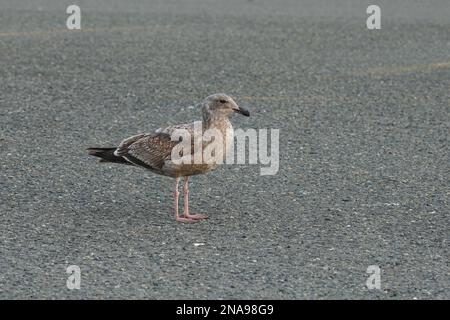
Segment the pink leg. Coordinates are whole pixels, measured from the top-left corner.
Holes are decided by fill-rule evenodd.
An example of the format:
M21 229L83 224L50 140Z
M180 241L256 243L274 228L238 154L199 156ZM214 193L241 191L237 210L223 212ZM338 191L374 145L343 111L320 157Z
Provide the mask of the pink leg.
M178 190L179 178L176 178L174 193L174 207L175 217L176 221L183 222L191 222L186 220L189 220L182 217L179 216L178 209L178 204L179 192Z
M179 178L176 178L176 180L174 192L174 205L175 217L176 221L181 222L188 223L192 223L197 221L188 217L180 217L178 211L178 206L179 192L178 190Z
M199 214L195 214L193 215L189 214L189 183L188 185L189 178L187 175L185 178L183 190L184 192L184 217L195 221L200 220L207 219L208 217L209 216Z

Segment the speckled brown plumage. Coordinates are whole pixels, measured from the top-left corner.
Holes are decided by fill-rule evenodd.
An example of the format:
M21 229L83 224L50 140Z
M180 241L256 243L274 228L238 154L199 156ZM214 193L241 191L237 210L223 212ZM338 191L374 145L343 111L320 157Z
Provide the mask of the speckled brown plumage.
M193 175L202 174L215 169L219 163L203 163L195 164L174 163L171 158L172 150L180 141L172 141L171 137L175 130L180 129L184 129L188 131L192 138L191 145L192 143L191 153L194 154L194 149L195 139L202 139L200 142L204 149L210 142L204 142L202 137L194 134L195 123L189 123L187 124L181 124L158 129L150 133L143 133L129 137L121 142L117 148L89 148L88 153L93 156L100 157L102 162L121 163L141 167L149 170L155 173L172 177L176 179L175 203L176 202L175 214L177 221L186 222L194 222L205 218L205 216L194 215L190 215L187 197L188 193L188 177ZM201 104L202 108L202 121L196 124L201 126L202 133L209 129L215 129L219 131L225 139L225 146L221 151L220 157L225 157L233 143L233 128L228 118L234 112L249 116L248 111L238 106L231 97L224 94L215 94L207 97ZM180 177L185 177L185 185L184 189L185 197L185 208L184 217L178 216L178 183Z

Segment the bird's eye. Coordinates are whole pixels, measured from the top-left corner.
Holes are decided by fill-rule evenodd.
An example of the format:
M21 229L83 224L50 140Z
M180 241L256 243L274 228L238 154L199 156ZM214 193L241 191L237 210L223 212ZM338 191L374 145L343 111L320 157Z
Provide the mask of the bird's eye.
M223 99L219 100L219 102L223 104L227 103L227 101Z

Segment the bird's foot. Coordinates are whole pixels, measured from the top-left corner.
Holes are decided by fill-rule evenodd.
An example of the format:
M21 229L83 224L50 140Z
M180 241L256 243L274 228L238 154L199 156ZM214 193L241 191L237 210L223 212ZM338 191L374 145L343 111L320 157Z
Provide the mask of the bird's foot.
M186 214L183 216L176 216L176 220L177 222L188 223L194 223L208 218L208 216L207 215L195 214Z
M188 223L194 223L198 221L196 220L184 217L177 217L176 220L177 222Z
M191 214L187 215L185 215L186 218L191 219L198 221L201 220L208 219L208 216L207 215L197 214L189 215Z
M182 217L178 217L177 216L176 221L184 223L195 223L200 221L206 218L201 218L195 217L198 215L192 215L194 216Z

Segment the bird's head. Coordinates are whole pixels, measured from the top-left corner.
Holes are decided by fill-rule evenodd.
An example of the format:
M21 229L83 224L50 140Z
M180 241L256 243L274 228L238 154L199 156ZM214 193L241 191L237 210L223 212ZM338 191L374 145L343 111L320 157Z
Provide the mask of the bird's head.
M233 113L238 113L248 117L250 115L249 111L243 108L238 106L236 102L228 95L221 93L217 93L219 94L214 94L207 97L204 102L204 108L206 108L209 113L220 114L226 116L228 116Z

